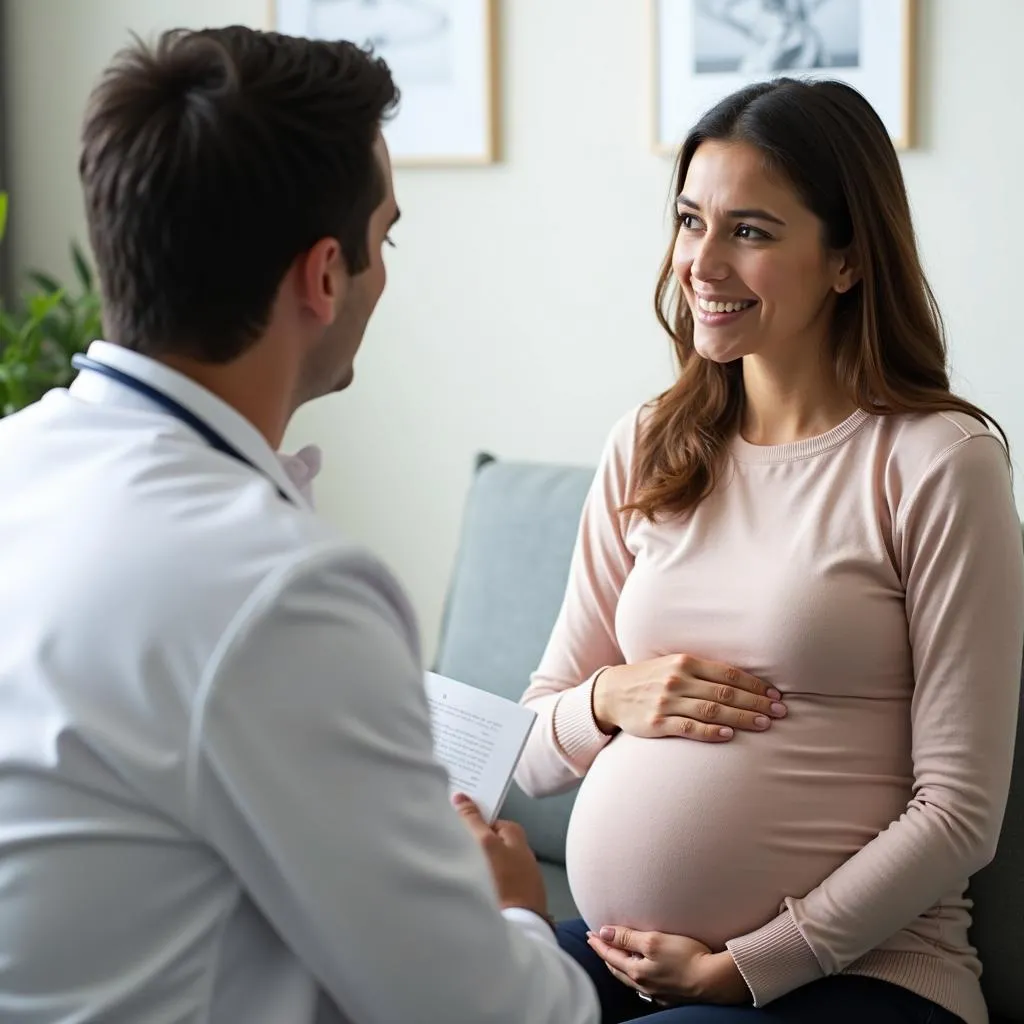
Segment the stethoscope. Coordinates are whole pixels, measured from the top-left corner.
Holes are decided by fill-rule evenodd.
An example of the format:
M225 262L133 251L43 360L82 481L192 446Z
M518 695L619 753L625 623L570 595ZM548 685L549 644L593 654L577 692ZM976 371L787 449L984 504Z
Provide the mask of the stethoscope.
M105 363L82 354L74 354L71 361L73 367L80 371L91 372L108 378L145 397L176 419L193 429L214 449L248 466L262 475L266 476L262 469L229 442L206 422L176 400L148 383ZM294 504L294 500L279 486L274 484L278 494L287 501Z

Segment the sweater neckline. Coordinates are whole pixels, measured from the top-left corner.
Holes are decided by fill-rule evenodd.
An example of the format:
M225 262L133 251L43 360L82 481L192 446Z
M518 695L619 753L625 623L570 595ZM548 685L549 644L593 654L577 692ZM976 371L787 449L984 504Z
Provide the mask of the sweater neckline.
M738 432L732 442L732 453L741 462L762 464L790 462L820 455L842 444L850 438L864 425L870 414L862 409L856 409L850 416L828 432L817 436L779 445L757 445L745 440Z

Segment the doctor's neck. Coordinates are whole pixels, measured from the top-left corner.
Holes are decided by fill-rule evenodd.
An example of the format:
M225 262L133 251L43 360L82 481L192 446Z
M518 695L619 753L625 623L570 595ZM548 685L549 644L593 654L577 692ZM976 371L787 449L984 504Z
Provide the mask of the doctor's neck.
M289 359L286 347L262 342L254 345L230 363L216 364L172 354L159 357L161 362L199 384L228 404L251 423L263 436L275 452L280 448L289 422L297 407L295 398L299 385L300 370L294 359Z

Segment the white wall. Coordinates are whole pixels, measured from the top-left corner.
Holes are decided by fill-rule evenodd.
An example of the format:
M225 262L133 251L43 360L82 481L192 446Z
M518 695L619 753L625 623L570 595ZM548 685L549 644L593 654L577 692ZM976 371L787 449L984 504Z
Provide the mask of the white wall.
M359 361L354 388L299 415L291 433L291 445L317 439L328 451L319 500L325 513L382 554L406 581L421 616L428 649L434 641L473 453L484 448L506 457L592 463L614 418L670 381L670 356L651 313L651 292L663 250L671 162L647 152L648 21L644 0L502 0L501 42L505 163L492 169L402 170L396 180L403 216L389 260L390 284ZM1019 39L1024 38L1024 3L1018 0L920 0L919 149L903 157L925 258L950 330L954 363L962 389L1000 418L1020 450L1024 450L1024 404L1017 403L1024 363L1016 302L1021 266L1016 209L1024 158L1016 84ZM17 261L63 271L68 236L84 237L75 170L78 126L88 88L130 28L143 34L174 24L265 23L266 0L8 0L11 18L6 55L12 71L13 239Z

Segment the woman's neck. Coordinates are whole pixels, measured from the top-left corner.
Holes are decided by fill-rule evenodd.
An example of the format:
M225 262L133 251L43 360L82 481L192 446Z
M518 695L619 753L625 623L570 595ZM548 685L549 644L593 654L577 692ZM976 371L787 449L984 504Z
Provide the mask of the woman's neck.
M830 366L805 361L789 368L770 365L758 357L748 356L743 363L744 404L740 432L745 441L758 445L786 444L827 433L854 412L855 404L841 391Z

